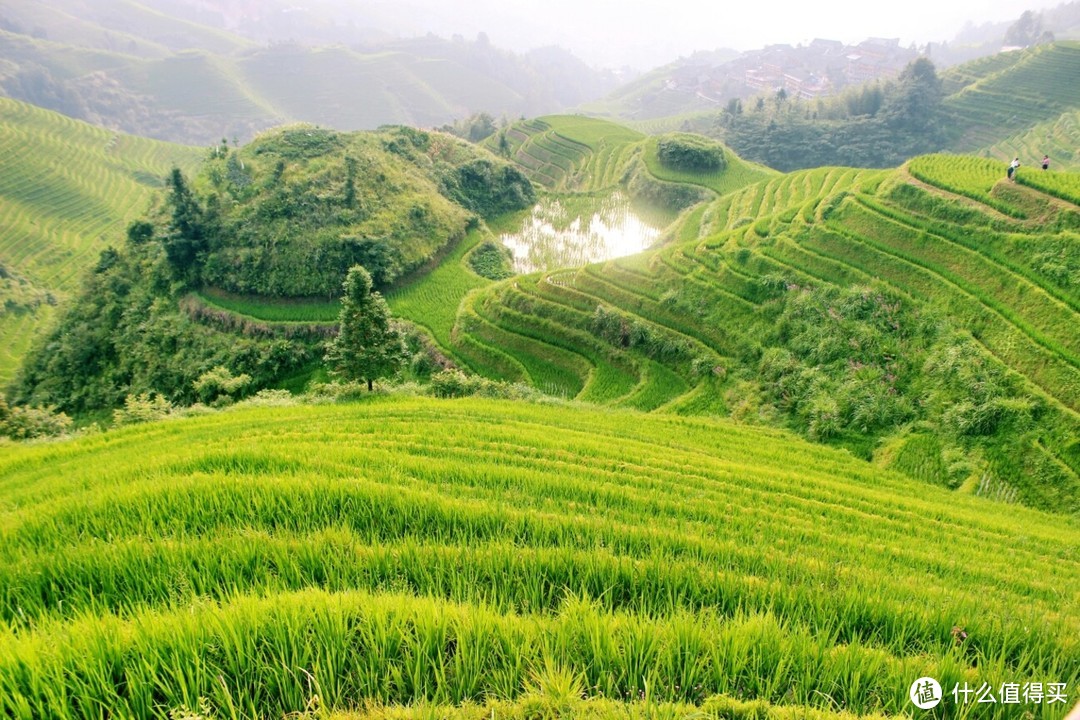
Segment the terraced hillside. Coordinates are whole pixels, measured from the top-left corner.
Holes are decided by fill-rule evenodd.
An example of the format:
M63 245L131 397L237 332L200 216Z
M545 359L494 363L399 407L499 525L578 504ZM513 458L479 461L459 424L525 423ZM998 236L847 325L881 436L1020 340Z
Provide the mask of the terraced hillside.
M1055 43L1030 50L1005 53L969 63L944 73L943 80L948 96L944 103L966 134L952 149L962 152L991 150L995 157L1006 159L1019 154L1026 162L1033 162L1048 152L1063 169L1080 167L1080 158L1075 154L1080 138L1074 117L1080 105L1080 88L1075 80L1080 74L1080 41Z
M515 278L467 296L454 330L454 350L476 373L528 382L552 394L618 406L685 414L729 414L750 422L779 423L939 485L1069 513L1080 509L1080 241L1080 175L1022 169L1015 184L1004 181L1004 163L964 156L926 156L894 172L827 168L788 174L725 195L684 215L674 241L661 249L599 265Z
M493 152L501 152L524 168L534 181L550 190L561 191L591 191L607 189L627 181L644 167L653 182L660 181L675 185L685 185L723 193L765 178L774 171L743 161L728 150L730 164L722 173L682 173L663 166L656 156L656 139L617 123L583 116L547 116L512 124L505 132L505 146L500 149L501 137L490 138L485 142Z
M22 355L51 316L53 307L75 289L83 274L93 266L104 248L121 243L128 223L145 213L172 166L191 170L200 163L201 150L111 133L23 103L0 98L0 153L5 159L0 179L0 385L11 378Z
M184 717L299 717L304 711L403 717L674 717L839 718L859 714L907 715L911 681L929 674L947 688L1011 682L1065 683L1070 693L1080 679L1080 572L1075 525L1060 517L951 494L776 431L711 421L562 405L388 397L349 405L251 408L128 428L59 443L5 448L0 469L0 716L15 718ZM1067 707L1047 701L1024 707L1039 718L1060 718ZM980 718L1014 717L1015 705L980 706ZM960 712L947 689L945 715Z

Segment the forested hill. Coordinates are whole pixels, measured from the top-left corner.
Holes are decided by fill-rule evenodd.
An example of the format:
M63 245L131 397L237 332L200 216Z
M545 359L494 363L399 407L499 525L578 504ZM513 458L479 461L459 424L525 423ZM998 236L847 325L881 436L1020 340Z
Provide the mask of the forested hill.
M348 268L362 263L383 289L456 245L485 218L530 206L535 197L531 182L511 164L448 134L393 127L376 133L341 133L302 124L268 132L242 148L217 146L195 178L173 170L164 201L150 216L129 226L126 240L103 253L52 333L35 346L16 382L15 402L54 406L73 413L117 407L129 393L157 391L186 404L195 400L194 380L216 365L252 377L256 388L310 371L321 361L326 325L306 322L305 309L329 307L329 320L336 317L335 303ZM209 297L240 303L278 303L298 322L264 324L246 315L222 311Z

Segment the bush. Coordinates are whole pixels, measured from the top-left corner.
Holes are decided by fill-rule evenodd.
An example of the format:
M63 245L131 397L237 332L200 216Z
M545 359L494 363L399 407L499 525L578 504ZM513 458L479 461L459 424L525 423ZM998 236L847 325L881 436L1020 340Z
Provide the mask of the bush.
M218 365L201 375L193 384L196 394L203 403L220 403L224 401L231 401L232 396L242 392L251 382L251 378L249 374L232 375L228 368L222 365Z
M58 413L51 407L43 408L24 406L10 406L0 397L0 435L17 440L21 440L62 435L70 429L72 422L70 417L63 413Z
M448 369L431 376L430 392L437 398L455 398L473 396L504 399L525 400L545 399L542 393L527 385L515 384L469 375L457 369Z
M113 417L114 423L118 426L149 422L160 420L170 416L174 411L174 406L163 396L157 393L142 393L126 395L123 408L114 410Z
M509 249L498 243L491 241L485 241L474 249L468 256L468 263L472 270L482 277L494 280L502 280L513 276L512 255Z
M432 376L431 383L431 390L435 397L444 398L451 398L464 397L475 393L478 379L470 377L458 369L450 369L438 373Z
M452 175L444 180L444 191L449 198L487 219L509 212L526 208L536 203L536 194L531 182L519 169L506 163L483 158L472 161L457 168Z
M720 144L705 137L687 134L675 134L660 139L657 144L657 156L662 164L672 169L693 172L715 172L726 168L726 160L723 148Z

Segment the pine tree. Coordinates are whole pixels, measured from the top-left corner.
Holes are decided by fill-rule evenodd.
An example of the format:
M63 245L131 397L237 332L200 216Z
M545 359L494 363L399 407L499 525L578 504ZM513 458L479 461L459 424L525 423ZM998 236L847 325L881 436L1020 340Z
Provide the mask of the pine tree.
M350 268L344 284L344 291L339 319L339 334L329 345L325 358L334 373L350 380L365 380L370 392L373 388L373 381L390 375L397 371L407 355L403 339L391 322L389 308L379 292L374 291L371 276L361 265Z

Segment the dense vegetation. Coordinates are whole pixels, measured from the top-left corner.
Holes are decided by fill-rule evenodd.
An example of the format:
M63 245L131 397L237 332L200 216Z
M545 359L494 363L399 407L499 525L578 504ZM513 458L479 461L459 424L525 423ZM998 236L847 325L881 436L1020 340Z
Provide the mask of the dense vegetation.
M483 155L453 138L402 128L375 134L344 134L313 127L299 126L266 134L238 151L222 147L216 157L207 162L189 200L180 199L181 187L173 182L173 197L189 209L195 226L180 229L165 245L182 249L177 261L195 286L206 285L235 293L274 297L337 296L348 267L360 263L382 288L431 259L437 250L463 237L470 214L461 206L482 214L523 208L532 202L531 184L514 168Z
M122 238L125 226L146 211L153 197L159 192L170 166L179 166L188 171L196 167L202 154L200 150L122 135L73 121L58 114L0 97L0 151L4 165L0 179L0 385L10 381L33 340L51 322L56 306L62 304L78 287L84 274L96 263L99 252Z
M706 172L723 170L726 164L722 146L703 137L683 133L662 137L657 142L657 158L663 164L675 170Z
M162 392L171 403L190 403L197 399L194 382L217 365L252 378L248 393L270 385L302 383L320 363L322 342L335 331L336 300L349 267L362 264L382 287L461 242L476 217L450 197L483 214L528 206L535 197L530 182L516 169L453 137L400 128L374 133L343 134L307 126L296 126L265 134L243 148L215 147L196 178L188 179L177 169L169 176L166 200L153 215L130 226L126 242L104 251L78 297L61 316L56 327L34 347L11 392L13 402L82 413L116 407L129 395ZM267 319L243 311L268 306L278 315ZM287 311L280 301L298 296L303 301Z
M668 717L841 718L837 711L894 716L908 712L911 679L931 674L948 687L1041 678L1075 687L1080 660L1074 527L1064 518L948 493L777 431L716 422L560 405L390 397L352 405L252 408L117 430L59 444L8 448L0 462L0 715L17 718L157 717L201 710L208 717L279 717L308 710L369 712L416 703L415 717L449 716L450 706L473 702L465 717ZM1009 717L1013 706L987 706L984 717ZM1062 705L1027 706L1049 719Z
M770 102L760 102L744 111L741 103L730 106L735 110L714 118L690 122L690 127L718 135L742 156L784 171L830 165L844 165L858 167L886 167L898 165L915 155L940 150L947 142L941 83L931 62L923 57L909 65L895 83L880 87L865 87L833 100L828 106L812 110L807 103L791 100L780 92ZM712 127L697 127L711 121Z
M63 441L0 444L0 718L413 718L827 720L908 715L910 681L926 675L960 686L1080 682L1080 582L1075 521L1080 505L1080 175L1022 167L1012 183L996 158L931 154L880 172L834 167L778 175L707 139L683 133L654 137L587 117L546 117L492 129L477 117L488 151L443 134L396 127L358 135L299 125L212 148L199 173L130 173L161 188L159 202L119 237L117 205L105 205L113 245L77 253L90 272L0 404L0 435L21 441L80 430ZM661 244L632 258L513 276L499 233L535 219L533 181L569 207L626 193L669 222ZM1062 56L1060 48L980 66L942 84L928 63L914 64L893 89L871 89L843 100L866 127L845 153L889 135L898 158L945 124L951 83L988 92L1003 73ZM31 257L0 268L7 309L51 302L29 270L48 266ZM80 228L95 181L109 188L115 169L63 176L85 190L45 204ZM1065 705L1025 705L1032 718L1060 718ZM979 706L980 717L1014 718L1016 705ZM798 114L783 99L767 112L793 125ZM23 160L6 191L30 184ZM23 229L34 225L30 211L9 213ZM53 262L56 277L80 267Z

